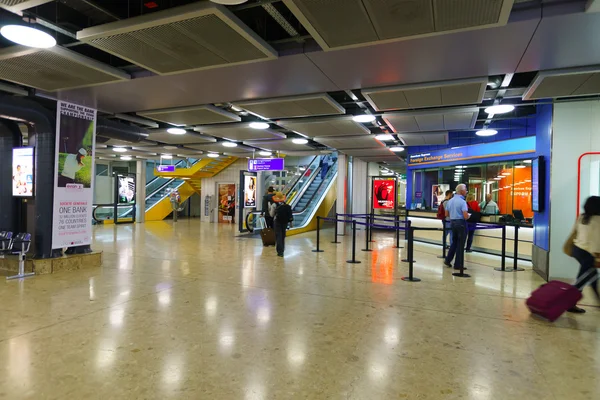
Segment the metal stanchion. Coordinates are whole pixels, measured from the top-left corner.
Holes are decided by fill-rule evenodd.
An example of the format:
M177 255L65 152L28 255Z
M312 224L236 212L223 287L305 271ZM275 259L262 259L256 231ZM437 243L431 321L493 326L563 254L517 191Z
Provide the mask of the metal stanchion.
M438 258L445 259L446 257L446 234L447 230L446 225L446 219L442 220L443 229L442 232L442 255L440 256L438 256Z
M371 233L373 229L369 222L368 218L365 227L366 231L365 232L365 248L361 251L370 252L373 250L371 249L369 249L369 245L370 239L369 241L370 235L370 231Z
M352 259L347 261L347 263L356 264L362 263L359 261L357 261L355 257L356 253L356 221L352 220L352 232L353 230L352 237Z
M334 236L334 241L333 241L330 243L337 244L342 243L338 241L338 222L339 216L337 212L335 215L335 219Z
M374 211L373 209L371 212L370 220L370 224L373 225L374 225L375 222ZM369 240L370 242L374 242L373 239L372 234L373 236L373 231L372 226L369 231Z
M414 259L413 261L414 255L414 232L415 228L409 226L407 233L408 239L407 250L409 262L409 273L408 277L404 277L400 278L404 281L415 282L421 281L421 279L414 277Z
M320 227L321 217L319 216L317 216L317 247L314 251L313 249L312 252L322 252L324 251L320 249Z
M514 228L515 229L514 234L514 246L513 267L514 272L523 271L525 269L518 267L518 253L519 229L519 225L515 225Z
M400 246L400 216L396 214L395 219L396 238L396 244L395 248L402 248L404 247Z
M411 221L409 219L407 222L406 231L404 232L407 232L406 237L408 242L407 247L407 256L405 259L401 259L402 262L416 262L414 259L413 254L409 254L410 252L410 248L408 247L412 246L410 237L410 231L412 227L411 225Z
M507 272L513 272L513 270L511 269L506 269L505 261L506 257L506 227L504 224L502 227L502 236L501 257L501 267L499 268L495 268L496 271Z

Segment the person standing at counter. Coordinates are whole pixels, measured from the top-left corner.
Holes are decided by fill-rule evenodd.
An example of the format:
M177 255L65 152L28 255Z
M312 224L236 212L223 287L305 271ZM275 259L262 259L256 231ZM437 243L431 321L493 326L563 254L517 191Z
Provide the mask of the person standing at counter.
M483 202L479 204L480 210L481 213L485 215L495 215L499 214L499 209L497 203L493 200L492 195L491 193L486 195L486 200Z
M446 212L446 216L450 218L452 233L452 243L448 253L444 261L444 265L448 267L452 267L451 263L456 255L454 270L459 270L464 267L464 253L467 230L467 223L466 221L469 217L467 204L465 198L467 191L465 184L459 184L456 188L456 193L452 199L447 202L445 206Z
M467 222L471 223L472 226L468 226L468 232L465 252L470 253L472 252L471 248L474 238L475 230L470 228L475 228L473 224L475 224L480 221L481 217L481 210L479 205L475 199L474 193L473 195L472 193L468 195L466 200L468 208L468 211L471 215Z
M448 201L452 198L454 194L450 189L445 192L445 198L441 202L438 207L438 213L437 218L441 220L444 229L443 234L446 239L451 230L450 221L449 217L446 216L446 212L445 208ZM450 246L452 243L452 235L450 235ZM448 243L447 240L444 242Z

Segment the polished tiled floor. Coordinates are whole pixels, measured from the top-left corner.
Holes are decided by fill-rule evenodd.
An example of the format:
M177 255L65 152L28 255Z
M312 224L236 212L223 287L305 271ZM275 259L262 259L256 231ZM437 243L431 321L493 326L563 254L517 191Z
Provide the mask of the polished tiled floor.
M314 233L288 238L286 259L279 259L272 248L263 249L259 239L236 237L234 227L183 220L174 225L170 222L95 227L95 249L104 251L104 268L61 273L0 284L0 399L436 399L512 400L549 399L600 399L600 311L591 295L585 299L587 315L566 315L553 324L531 318L524 305L524 298L543 281L524 263L525 272L503 274L492 269L500 262L493 256L467 255L470 279L455 278L440 264L438 247L416 244L415 275L423 280L413 284L399 279L408 272L390 236L377 233L374 253L358 253L359 265L346 264L351 244L330 245L331 231L326 232L325 253L313 254Z

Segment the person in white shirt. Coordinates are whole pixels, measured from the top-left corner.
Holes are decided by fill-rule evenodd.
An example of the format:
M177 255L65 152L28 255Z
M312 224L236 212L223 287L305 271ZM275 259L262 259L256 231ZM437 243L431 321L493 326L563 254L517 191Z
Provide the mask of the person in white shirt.
M600 267L600 196L591 196L586 201L584 205L584 212L577 220L574 228L576 235L573 241L573 251L572 255L580 264L580 269L578 274L576 287L581 290L590 283L599 301L600 295L597 282L598 276L597 268ZM567 311L578 313L585 313L584 309L575 306Z
M86 165L83 162L84 158L87 154L87 151L81 147L77 154L68 154L65 159L64 163L63 168L60 174L64 179L59 179L59 186L64 187L66 183L73 183L75 180L75 176L78 171Z
M496 215L499 213L499 209L497 204L492 198L492 194L488 194L486 195L486 199L485 201L480 203L480 205L481 213L485 215Z

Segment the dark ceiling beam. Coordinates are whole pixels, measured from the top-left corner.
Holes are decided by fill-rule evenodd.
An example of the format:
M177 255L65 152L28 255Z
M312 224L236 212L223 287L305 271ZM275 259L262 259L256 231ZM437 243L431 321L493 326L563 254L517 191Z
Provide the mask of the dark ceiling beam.
M261 7L265 5L270 4L281 1L282 0L260 0L254 3L246 4L239 5L231 8L233 11L239 11L252 8Z
M79 1L86 4L87 5L108 16L116 20L121 20L121 18L101 6L97 5L97 4L90 0L77 0Z

